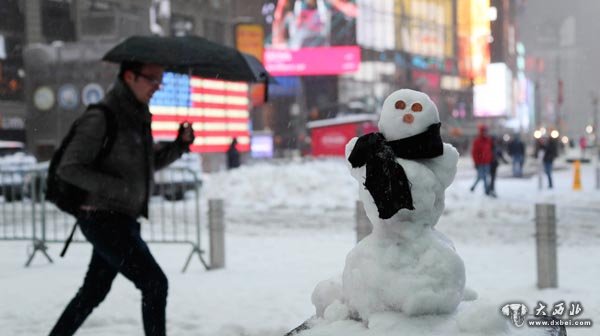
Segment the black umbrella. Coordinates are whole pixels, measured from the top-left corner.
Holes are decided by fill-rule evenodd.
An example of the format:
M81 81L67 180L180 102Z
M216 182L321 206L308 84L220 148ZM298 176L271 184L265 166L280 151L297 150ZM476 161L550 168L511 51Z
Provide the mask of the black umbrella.
M128 38L108 51L102 60L117 63L128 61L135 61L145 63L153 63L163 65L169 71L200 76L204 78L250 82L268 82L270 77L263 65L253 56L241 52L233 48L222 45L197 36L170 37L150 36L133 36Z

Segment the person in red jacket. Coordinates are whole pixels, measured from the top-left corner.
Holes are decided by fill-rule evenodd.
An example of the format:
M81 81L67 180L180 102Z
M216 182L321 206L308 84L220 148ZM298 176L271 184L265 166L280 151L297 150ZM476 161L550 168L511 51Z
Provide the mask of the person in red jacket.
M483 181L485 194L490 196L490 187L488 183L488 176L490 172L490 165L493 159L493 142L491 137L487 135L488 131L487 126L483 125L478 126L479 134L473 141L471 153L477 172L477 177L470 190L473 191L481 179Z

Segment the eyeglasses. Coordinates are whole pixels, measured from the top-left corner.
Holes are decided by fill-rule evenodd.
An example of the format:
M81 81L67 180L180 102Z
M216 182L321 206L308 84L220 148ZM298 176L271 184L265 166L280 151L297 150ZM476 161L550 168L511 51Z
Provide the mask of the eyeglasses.
M149 82L150 84L162 87L163 85L162 79L157 79L141 73L139 72L134 72L135 75L141 77Z

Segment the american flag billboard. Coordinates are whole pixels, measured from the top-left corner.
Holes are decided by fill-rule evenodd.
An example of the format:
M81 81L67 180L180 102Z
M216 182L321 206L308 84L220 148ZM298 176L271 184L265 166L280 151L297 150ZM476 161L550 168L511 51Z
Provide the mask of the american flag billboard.
M237 138L238 142L237 149L241 152L250 151L249 110L248 84L241 82L231 82L170 73L165 73L163 80L163 87L155 93L149 105L152 116L152 133L156 141L175 139L180 122L188 121L192 123L196 137L191 149L194 152L225 152L229 146L233 137Z

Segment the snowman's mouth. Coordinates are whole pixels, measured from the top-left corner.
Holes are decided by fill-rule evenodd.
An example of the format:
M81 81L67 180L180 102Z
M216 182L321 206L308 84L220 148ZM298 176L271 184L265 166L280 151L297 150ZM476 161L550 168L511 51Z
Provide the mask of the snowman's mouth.
M404 123L410 124L413 123L414 119L414 116L411 114L405 114L402 119Z

